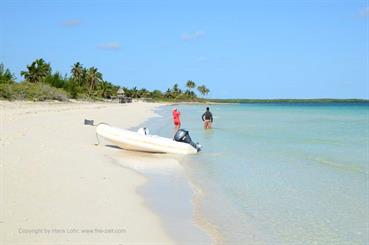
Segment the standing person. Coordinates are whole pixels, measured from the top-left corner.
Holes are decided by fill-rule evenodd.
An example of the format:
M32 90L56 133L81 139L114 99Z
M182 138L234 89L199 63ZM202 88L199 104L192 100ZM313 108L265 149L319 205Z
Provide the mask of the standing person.
M209 107L207 107L205 112L202 116L202 119L204 123L204 129L210 129L212 128L213 118L212 113L210 111Z
M174 108L172 112L174 125L176 129L179 129L181 124L180 117L180 112L176 109L178 108Z

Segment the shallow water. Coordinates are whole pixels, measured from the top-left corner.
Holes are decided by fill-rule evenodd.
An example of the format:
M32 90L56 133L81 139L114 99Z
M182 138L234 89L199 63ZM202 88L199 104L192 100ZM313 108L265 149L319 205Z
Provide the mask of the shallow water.
M203 228L193 221L193 215L195 212L193 202L194 192L196 188L190 184L183 167L179 162L182 156L167 154L158 154L128 151L119 151L113 158L115 163L122 167L125 167L145 176L148 181L136 191L144 196L146 206L160 216L163 226L169 236L178 244L212 244L211 238ZM137 131L137 128L132 129Z
M214 129L206 131L202 129L201 115L205 106L189 105L181 105L177 107L181 111L182 126L190 131L191 137L203 145L203 150L199 155L182 158L182 162L192 183L201 188L203 195L200 201L195 204L208 221L216 225L223 238L222 242L226 244L365 244L369 243L367 226L369 218L368 186L369 172L368 140L369 136L369 105L355 104L245 104L243 105L212 105L211 109L215 117ZM158 112L163 117L152 119L150 126L152 133L168 136L173 136L173 128L170 117L170 107L163 107Z

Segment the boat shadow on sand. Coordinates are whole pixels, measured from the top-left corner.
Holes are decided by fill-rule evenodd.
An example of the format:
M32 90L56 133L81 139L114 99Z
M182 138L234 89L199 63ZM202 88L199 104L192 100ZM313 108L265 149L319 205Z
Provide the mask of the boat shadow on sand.
M115 165L133 170L141 174L148 175L162 176L175 175L180 174L184 170L181 164L183 156L177 154L159 153L146 152L130 150L127 150L115 145L108 144L104 147L106 147L118 150L114 154L110 155L110 157Z

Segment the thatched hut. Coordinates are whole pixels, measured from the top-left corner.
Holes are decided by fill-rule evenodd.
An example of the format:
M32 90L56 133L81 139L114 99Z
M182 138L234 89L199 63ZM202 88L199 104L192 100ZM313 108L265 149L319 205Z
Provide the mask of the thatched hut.
M125 94L124 90L121 88L119 88L117 92L117 96L119 103L128 103L132 102L132 99L130 97L126 97Z

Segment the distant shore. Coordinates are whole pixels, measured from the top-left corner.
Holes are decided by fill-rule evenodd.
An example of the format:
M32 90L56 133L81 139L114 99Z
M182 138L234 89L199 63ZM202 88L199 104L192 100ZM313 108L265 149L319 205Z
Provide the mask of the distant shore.
M349 99L321 98L322 99L211 99L199 98L196 100L187 100L165 99L139 98L135 98L134 101L137 102L154 103L158 103L167 105L186 104L192 105L201 104L271 104L275 103L284 104L292 103L305 104L369 104L369 99L355 99L357 98ZM40 103L78 103L87 104L98 103L103 104L105 103L118 104L118 101L114 100L81 100L69 99L64 101L52 100L41 101L19 100L1 100L0 98L0 103Z
M369 99L342 99L326 98L322 98L320 99L210 99L206 100L209 102L224 103L369 103Z

